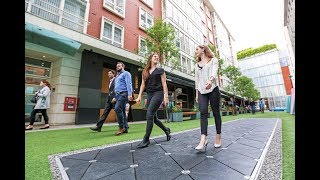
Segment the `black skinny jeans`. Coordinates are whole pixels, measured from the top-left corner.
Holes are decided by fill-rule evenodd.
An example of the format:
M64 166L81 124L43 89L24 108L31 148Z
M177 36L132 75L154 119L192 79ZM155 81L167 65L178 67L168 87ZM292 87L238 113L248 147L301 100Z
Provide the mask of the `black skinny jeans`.
M165 132L168 130L158 118L157 115L157 111L159 108L163 100L164 96L163 91L157 91L155 92L148 93L147 104L148 107L146 117L147 120L146 131L144 138L145 140L149 140L151 132L152 132L153 124L153 122Z
M41 112L41 114L42 114L44 118L45 124L48 124L49 119L47 113L47 109L33 109L30 115L30 121L29 125L33 125L35 121L35 117L37 112Z
M200 117L201 133L207 136L208 120L208 109L209 101L213 112L214 119L215 121L216 133L219 134L221 133L221 126L222 120L221 122L220 107L220 102L221 94L218 86L214 88L212 92L205 94L200 94L202 93L198 92L198 100L200 113Z

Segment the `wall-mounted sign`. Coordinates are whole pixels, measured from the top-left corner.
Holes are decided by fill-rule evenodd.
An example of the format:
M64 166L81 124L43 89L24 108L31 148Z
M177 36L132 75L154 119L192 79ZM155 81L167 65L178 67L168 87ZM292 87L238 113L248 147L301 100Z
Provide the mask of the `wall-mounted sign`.
M77 98L75 97L65 97L64 106L64 111L74 111L76 110Z

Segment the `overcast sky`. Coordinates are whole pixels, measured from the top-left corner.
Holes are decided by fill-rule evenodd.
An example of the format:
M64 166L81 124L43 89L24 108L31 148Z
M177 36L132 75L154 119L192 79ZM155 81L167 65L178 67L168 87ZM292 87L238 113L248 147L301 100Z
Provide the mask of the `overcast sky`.
M250 47L255 48L267 44L275 43L280 48L284 46L283 18L283 0L210 0L214 7L217 12L235 40L235 48L236 52Z

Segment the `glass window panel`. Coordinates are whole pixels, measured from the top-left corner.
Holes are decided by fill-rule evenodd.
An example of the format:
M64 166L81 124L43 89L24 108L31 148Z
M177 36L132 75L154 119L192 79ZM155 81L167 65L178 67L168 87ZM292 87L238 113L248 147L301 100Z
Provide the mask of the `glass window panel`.
M26 84L30 84L39 85L41 81L42 80L45 78L41 77L43 78L39 77L25 77L25 82Z
M153 24L153 16L149 14L146 16L148 17L147 20L147 28L151 27Z
M46 68L50 68L51 66L51 62L40 60L32 58L26 57L25 58L25 64L31 65L44 67Z
M37 67L29 66L25 66L25 74L31 75L44 76L48 77L50 74L50 69L48 69Z
M106 21L104 25L104 29L103 36L104 36L110 39L112 38L112 25L107 22Z
M119 27L115 27L114 36L114 41L121 43L121 39L122 29L118 28Z
M167 1L166 0L167 5L166 6L166 15L168 18L172 17L172 6L171 2Z

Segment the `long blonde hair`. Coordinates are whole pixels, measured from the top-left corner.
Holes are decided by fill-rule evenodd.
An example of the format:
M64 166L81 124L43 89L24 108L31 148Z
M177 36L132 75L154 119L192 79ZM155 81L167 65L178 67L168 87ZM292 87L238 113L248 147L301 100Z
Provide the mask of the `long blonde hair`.
M204 52L207 57L212 58L214 57L214 55L210 49L207 45L198 45L198 47L201 47L199 48L204 49ZM197 57L196 60L198 62L202 61L201 60L201 57Z

